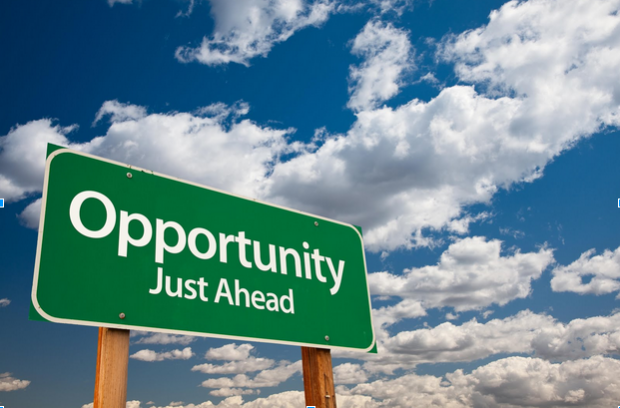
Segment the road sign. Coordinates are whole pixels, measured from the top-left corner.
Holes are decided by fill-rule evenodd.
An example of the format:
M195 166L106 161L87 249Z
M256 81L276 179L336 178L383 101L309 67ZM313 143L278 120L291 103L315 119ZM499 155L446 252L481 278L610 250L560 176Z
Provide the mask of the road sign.
M367 351L375 345L361 231L354 226L238 196L134 167L66 149L52 151L47 160L32 298L33 307L42 318L53 322L231 338L328 348L340 348Z

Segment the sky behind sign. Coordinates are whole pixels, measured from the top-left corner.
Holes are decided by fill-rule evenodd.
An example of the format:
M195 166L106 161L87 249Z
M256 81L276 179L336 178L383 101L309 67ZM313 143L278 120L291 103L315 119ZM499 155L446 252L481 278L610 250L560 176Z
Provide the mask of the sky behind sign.
M369 0L365 2L328 1L104 0L86 1L4 1L0 7L1 86L0 145L0 233L0 403L8 407L81 407L92 402L97 333L94 328L28 321L46 147L51 143L250 197L354 224L363 227L378 354L333 353L339 407L478 406L498 407L613 406L620 401L619 322L620 270L618 136L620 120L620 0L436 1ZM128 396L130 407L282 407L303 405L299 347L133 332L131 339Z

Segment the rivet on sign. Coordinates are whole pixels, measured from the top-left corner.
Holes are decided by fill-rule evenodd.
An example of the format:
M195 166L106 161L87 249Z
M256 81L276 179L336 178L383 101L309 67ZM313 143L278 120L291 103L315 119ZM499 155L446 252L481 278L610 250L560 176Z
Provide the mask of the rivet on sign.
M132 173L128 172L127 174L127 178L131 179L132 177Z
M120 319L125 319L125 313L120 313L119 315Z
M317 220L316 222L315 220L314 225L318 227L319 224Z
M329 336L325 336L325 340L328 341L329 341L330 337L329 339Z

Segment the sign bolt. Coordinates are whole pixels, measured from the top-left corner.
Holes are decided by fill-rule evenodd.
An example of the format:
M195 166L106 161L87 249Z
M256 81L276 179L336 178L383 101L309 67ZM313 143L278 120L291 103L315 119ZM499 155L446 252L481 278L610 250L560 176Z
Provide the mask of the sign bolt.
M128 172L127 174L127 178L131 179L132 177L132 173Z
M314 224L317 228L319 224L318 221L315 221Z
M328 341L330 340L329 336L325 336L325 340Z
M120 313L119 315L120 319L125 319L125 315L126 317L125 313Z

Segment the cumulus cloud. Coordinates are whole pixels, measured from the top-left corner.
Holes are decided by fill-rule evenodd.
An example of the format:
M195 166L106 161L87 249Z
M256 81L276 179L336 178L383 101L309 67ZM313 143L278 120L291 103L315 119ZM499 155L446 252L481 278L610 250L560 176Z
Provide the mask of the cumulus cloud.
M413 299L425 309L432 308L452 307L457 311L480 309L495 304L503 305L515 299L527 297L531 291L531 281L539 278L544 270L554 261L553 251L547 248L541 248L538 252L522 253L518 251L512 254L502 255L502 242L498 240L487 240L483 237L470 237L453 242L442 255L436 265L407 269L400 275L384 272L373 273L369 275L369 284L372 294L379 295L396 296L406 299ZM412 309L413 313L410 317L417 317L421 312L417 309Z
M381 14L390 13L394 13L400 16L407 8L411 8L413 4L413 0L370 0L370 3L375 5L380 9Z
M250 353L255 347L247 343L237 346L236 343L230 343L218 348L211 348L205 353L205 358L211 360L226 360L230 361L245 360L250 357Z
M191 358L194 354L189 346L181 350L174 350L166 352L156 352L152 350L146 349L141 350L129 356L131 358L136 359L142 361L151 362L169 360L187 360Z
M241 2L232 2L225 0L210 0L212 14L215 20L215 29L211 37L204 37L201 44L197 47L179 47L176 51L176 56L179 61L186 62L196 61L209 65L218 65L233 62L248 66L251 59L258 56L266 56L275 44L285 41L297 31L309 26L318 26L327 20L330 14L334 9L334 3L329 0L317 0L309 2L302 0L248 0Z
M590 294L601 295L616 292L620 290L620 247L614 251L606 250L601 255L595 255L595 250L591 249L581 254L580 258L567 266L559 266L552 271L553 277L551 280L551 286L554 292L573 292L581 294ZM584 278L590 278L586 284Z
M109 101L106 101L99 110L96 115L93 125L97 124L102 119L109 115L111 123L118 122L123 122L129 120L136 120L144 118L146 115L146 109L143 107L131 104L121 103L117 100L113 100Z
M239 374L231 378L226 377L214 378L203 381L201 385L206 388L236 388L240 387L247 388L251 388L274 387L287 380L295 374L300 373L302 368L301 361L290 363L286 361L282 361L279 366L273 369L262 371L253 378L251 378L244 374Z
M113 119L105 135L74 148L167 174L363 226L367 249L376 251L434 245L434 232L467 233L469 223L480 218L468 210L472 204L489 202L498 189L539 178L548 163L582 138L618 123L620 100L620 40L616 34L620 23L616 2L538 0L508 3L492 14L488 25L440 41L439 58L454 65L461 84L443 89L429 101L412 100L395 108L384 107L357 112L357 120L346 134L329 136L317 149L285 141L290 129L272 129L235 116L235 108L226 107L227 119L198 112L117 116L114 109L125 112L128 106L108 105L103 111ZM72 127L62 129L45 119L17 127L0 139L0 188L11 201L40 191L45 142L54 140L59 144L69 144L65 136ZM266 27L283 15L311 17L313 8L332 7L325 3L291 2L271 2L267 8L249 0L235 18L230 2L214 2L220 32L229 32L235 26ZM216 49L209 45L214 38L206 41L205 58L219 61L221 55L244 61L243 47ZM261 19L266 10L276 10L265 19ZM287 24L276 24L286 32ZM254 12L258 20L247 19Z
M554 364L543 359L528 357L508 357L481 366L467 374L460 369L440 377L410 373L391 379L382 379L348 388L342 385L337 387L337 404L343 408L396 408L412 406L425 407L469 408L473 406L492 408L523 407L581 407L608 408L620 400L620 361L600 356ZM175 407L180 408L205 408L209 407L230 408L286 408L304 406L304 394L300 391L288 391L263 398L258 398L250 402L244 402L241 396L229 397L217 404L207 401L200 404L189 404ZM161 408L174 408L170 405Z
M179 17L189 17L193 12L194 8L196 5L196 0L188 0L188 3L187 10L185 11L180 10L176 15L177 19Z
M115 160L252 197L260 196L263 182L281 155L303 148L303 144L287 142L286 137L293 129L278 130L260 126L246 119L239 118L248 112L247 104L229 106L218 104L201 109L194 114L182 113L154 114L143 116L144 107L114 102L104 104L98 114L98 119L110 114L111 123L105 136L97 137L86 143L71 143L66 137L76 126L60 127L48 119L33 121L12 129L7 135L0 137L0 190L8 202L18 200L42 190L47 144L51 143ZM22 223L31 227L38 225L37 213L40 203L34 202L20 215Z
M47 143L51 143L66 146L79 150L80 146L70 143L66 136L78 127L74 126L62 127L54 124L49 118L29 122L11 129L7 135L0 137L0 190L7 202L18 201L30 194L41 192L43 181Z
M349 221L364 227L366 244L373 250L430 244L421 233L422 229L441 230L465 215L464 208L472 203L487 203L497 190L519 182L528 182L540 177L546 164L581 138L595 133L603 127L617 125L620 100L620 56L617 32L620 22L616 3L584 0L573 3L546 0L508 3L492 14L489 25L443 40L440 45L440 58L456 65L456 72L463 83L477 86L458 85L443 89L436 97L427 102L415 100L393 109L384 108L360 112L357 121L346 134L329 139L318 151L302 155L277 166L271 179L271 197L280 197L288 204Z
M217 365L206 363L192 367L192 371L199 371L206 374L238 374L268 369L274 365L275 361L270 359L250 357L240 361L232 361L221 365Z
M18 217L21 224L28 228L34 229L38 229L39 225L41 209L42 201L41 197L31 203L20 213Z
M265 398L261 398L248 402L244 402L243 397L239 395L233 396L226 398L216 405L210 401L206 401L202 403L196 404L192 403L175 407L176 408L242 408L291 408L305 405L304 404L304 396L302 392L296 391L290 391L272 395ZM152 407L155 408L173 408L173 406L169 405L165 407ZM346 408L350 407L342 407Z
M4 298L0 299L0 307L4 307L8 306L11 302L11 300L7 298Z
M389 407L420 406L424 407L437 406L456 408L462 408L476 406L493 408L510 407L562 407L566 406L589 407L601 407L612 406L620 397L619 384L620 362L614 359L598 356L588 359L566 362L555 364L538 358L511 357L499 360L473 370L471 374L465 374L460 370L447 374L445 378L425 375L408 374L392 380L381 380L353 387L348 393L355 395L366 395L382 401L378 406ZM340 392L348 392L345 388L339 387Z
M131 401L127 401L126 404L126 408L140 408L141 404L141 402L137 400L133 400ZM94 403L88 403L90 404L85 404L81 407L84 408L92 408L94 407Z
M149 333L149 334L137 340L134 344L163 344L161 345L174 344L187 345L196 340L196 337L190 336L181 335L177 335L162 333Z
M347 106L355 111L374 109L379 104L397 94L402 83L402 76L407 71L413 69L412 48L406 31L395 28L392 24L382 22L378 20L370 20L353 41L352 50L353 54L364 58L364 62L358 66L350 66L350 79L351 85L349 89L351 96Z
M7 372L5 373L0 373L0 391L13 391L23 389L27 387L31 382L27 380L20 380L15 378L10 375L12 374Z
M534 313L526 309L513 316L481 323L473 319L458 326L448 321L435 327L401 331L392 336L386 335L380 338L377 355L367 355L362 358L367 361L363 367L367 372L373 373L382 372L390 374L397 368L410 369L421 363L460 362L470 362L501 354L527 354L553 361L562 361L585 358L598 355L620 355L620 313L583 319L576 319L568 323L559 322L549 315ZM337 353L337 355L356 358L353 354Z
M337 366L333 368L334 382L336 384L357 384L366 382L368 378L367 374L360 364L345 363Z
M209 392L209 394L218 397L228 397L240 395L250 395L259 394L260 390L247 389L235 388L220 388L222 389L213 390Z
M375 331L376 340L380 343L389 337L389 334L387 330L388 327L406 318L414 318L424 316L427 314L425 309L420 301L411 299L405 299L392 306L386 306L372 310L373 320Z
M114 6L115 3L124 4L132 4L133 0L107 0L108 3L110 7Z

